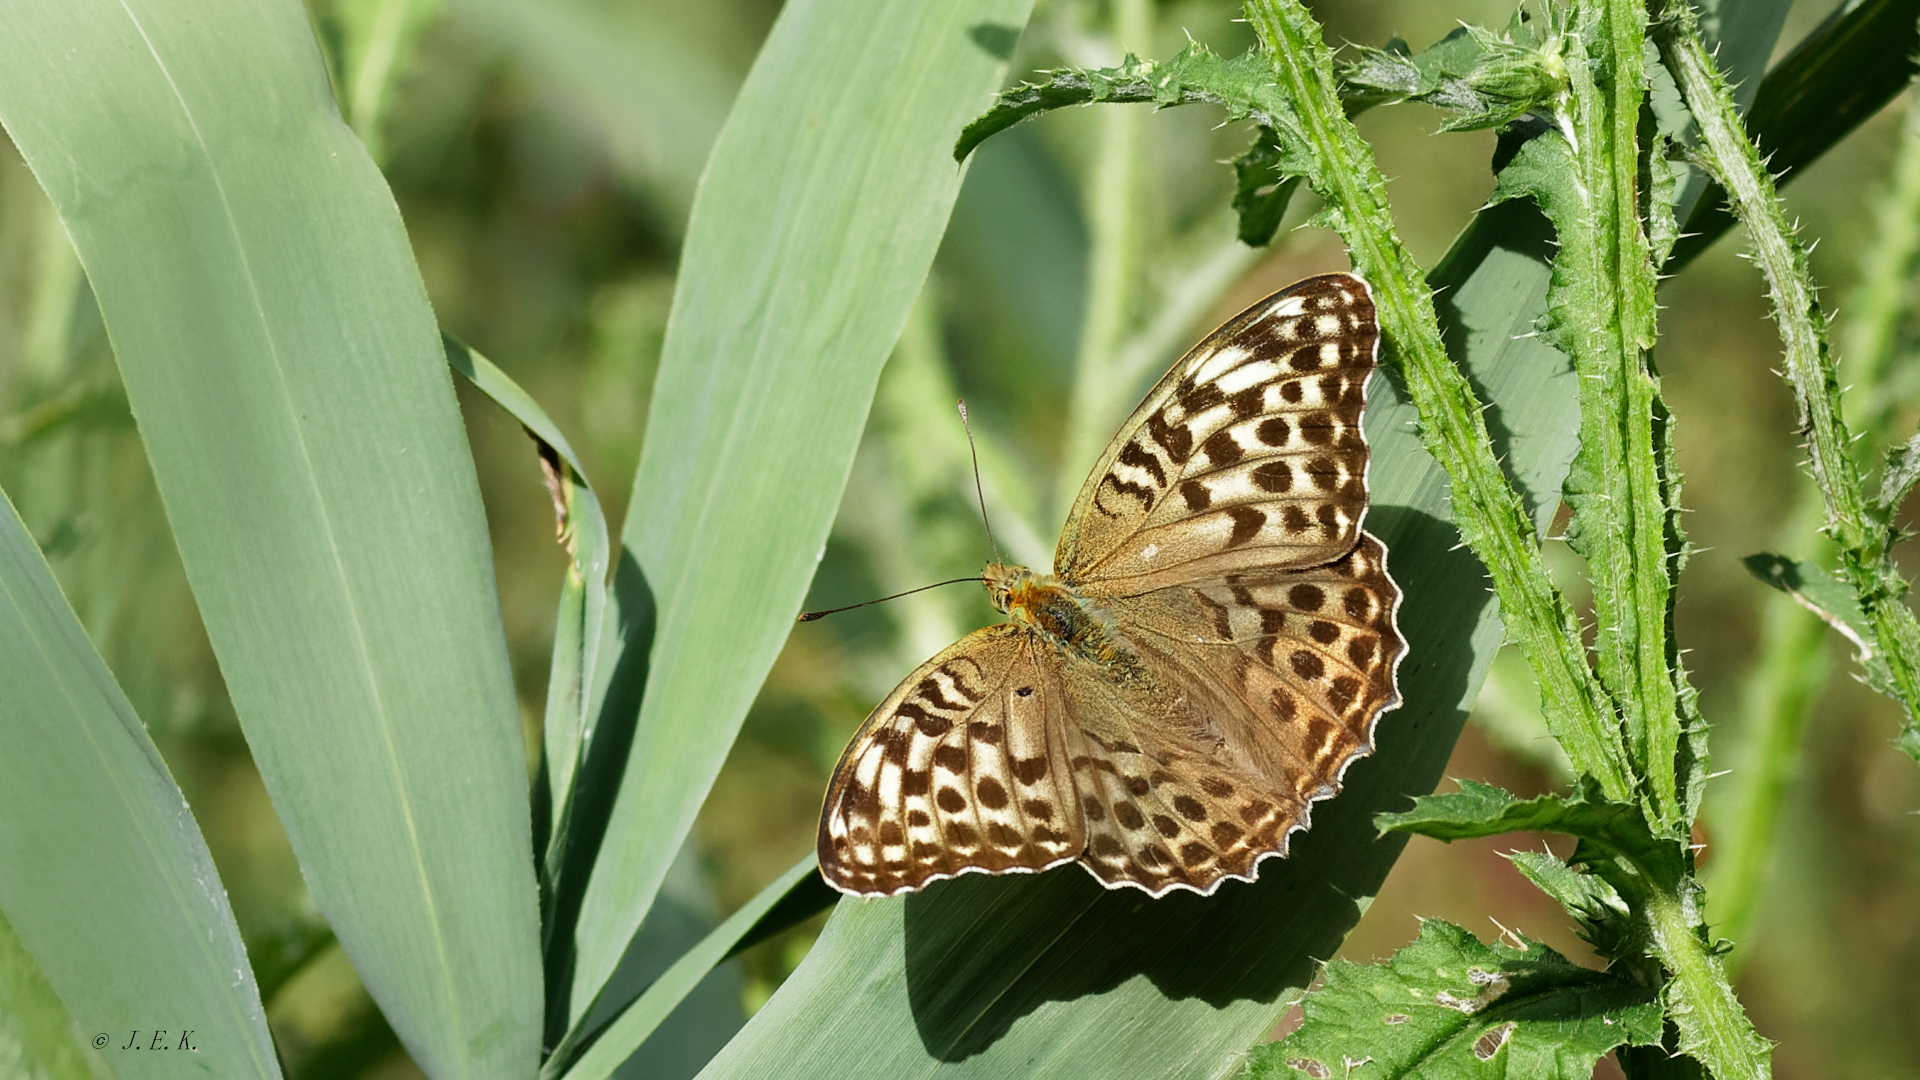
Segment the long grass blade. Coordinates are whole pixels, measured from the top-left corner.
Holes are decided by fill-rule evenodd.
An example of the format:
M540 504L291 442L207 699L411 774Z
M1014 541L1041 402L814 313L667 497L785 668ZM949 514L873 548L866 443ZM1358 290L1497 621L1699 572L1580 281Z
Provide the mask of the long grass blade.
M797 614L838 505L879 374L926 275L961 180L949 150L964 121L988 101L1028 12L1029 0L980 0L932 5L916 0L805 0L785 7L715 148L694 207L655 389L640 470L627 516L605 641L622 659L600 665L608 686L595 743L625 748L618 790L580 910L566 1019L579 1018L637 928ZM636 724L634 700L644 665L650 671Z
M291 0L85 0L56 4L9 0L0 6L0 119L54 202L96 293L176 541L250 748L316 900L377 1003L419 1065L432 1077L525 1077L536 1067L539 1044L538 915L532 868L525 758L477 484L436 328L399 214L384 181L336 109L306 11Z
M90 642L10 501L0 497L0 743L0 908L88 1039L116 1065L135 1055L142 1077L276 1077L280 1075L260 999L234 919L201 832L149 735Z

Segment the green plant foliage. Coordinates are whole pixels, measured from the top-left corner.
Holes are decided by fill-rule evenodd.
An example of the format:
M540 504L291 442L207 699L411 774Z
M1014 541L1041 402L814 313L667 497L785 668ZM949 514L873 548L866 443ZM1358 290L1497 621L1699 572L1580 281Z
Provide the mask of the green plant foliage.
M1460 131L1504 127L1537 109L1558 103L1567 90L1568 75L1556 31L1541 34L1533 22L1517 15L1500 35L1470 24L1462 26L1425 50L1414 54L1403 40L1395 39L1383 49L1358 47L1355 58L1340 65L1339 74L1342 97L1352 106L1418 101L1451 113L1439 130Z
M1910 0L1867 0L1835 6L1827 20L1760 80L1735 81L1734 98L1746 107L1745 127L1754 142L1765 150L1768 166L1783 185L1833 147L1906 87L1916 72L1916 57L1920 55L1920 9ZM1716 181L1693 203L1667 269L1671 273L1702 252L1734 223L1724 187ZM1736 0L1722 0L1727 13L1715 19L1777 25L1785 5L1770 5L1779 11L1772 19Z
M842 2L789 6L775 26L712 154L689 224L638 477L628 507L595 688L596 731L614 747L631 737L592 868L566 866L559 877L585 877L572 944L555 950L573 964L552 994L569 1027L585 1012L647 911L799 609L835 513L878 376L926 275L961 180L946 150L965 119L1002 77L1006 35L1025 23L1028 0L986 0L938 7L898 0L880 7Z
M960 878L898 901L843 901L801 967L710 1068L708 1076L920 1075L955 1066L993 1075L1062 1073L1143 1076L1220 1076L1312 979L1315 958L1331 953L1402 848L1397 838L1378 839L1369 816L1432 789L1500 633L1483 584L1448 524L1447 475L1427 456L1410 424L1417 415L1397 388L1375 393L1365 422L1373 456L1369 528L1389 545L1391 572L1407 591L1400 623L1422 663L1402 668L1403 707L1383 720L1380 751L1348 772L1343 797L1322 806L1286 860L1266 862L1254 885L1229 885L1214 897L1172 896L1155 901L1102 889L1075 866L1036 877ZM1502 230L1475 231L1436 272L1465 366L1507 416L1511 468L1538 514L1551 513L1573 444L1575 389L1561 357L1527 333L1545 305L1545 249L1538 231L1508 217Z
M1677 480L1663 466L1662 450L1670 441L1664 406L1646 354L1654 343L1654 262L1638 213L1636 138L1645 86L1638 49L1645 32L1637 23L1620 28L1614 50L1589 56L1587 43L1608 40L1600 5L1571 5L1576 23L1555 34L1567 76L1567 93L1553 111L1553 123L1520 146L1499 176L1493 200L1531 197L1555 226L1558 250L1544 333L1574 360L1582 391L1581 447L1568 476L1566 498L1574 513L1566 533L1594 585L1595 666L1619 716L1621 735L1607 746L1615 764L1574 758L1577 765L1596 776L1623 769L1641 787L1650 816L1668 831L1680 827L1698 795L1679 788L1679 772L1685 771L1688 790L1698 786L1700 752L1683 770L1676 770L1686 680L1669 666L1670 604L1686 547L1678 529ZM1595 81L1594 68L1608 67L1612 76L1604 88ZM1653 200L1663 218L1668 204Z
M1827 508L1825 528L1840 550L1840 575L1854 591L1884 663L1888 688L1907 714L1898 746L1920 761L1920 622L1901 599L1909 586L1889 556L1894 533L1879 504L1867 495L1844 415L1838 371L1829 348L1827 319L1817 300L1806 251L1788 223L1772 177L1753 142L1746 138L1725 81L1699 38L1691 10L1683 4L1662 4L1655 39L1701 129L1702 157L1728 192L1729 205L1746 225L1773 304L1787 358L1785 373L1794 391L1800 430L1805 433L1812 471ZM1884 491L1904 491L1904 455L1891 458Z
M444 341L448 363L521 424L535 444L556 517L558 540L568 551L569 566L561 587L543 730L544 738L544 812L549 819L542 868L549 881L557 871L572 807L573 785L582 749L590 737L593 717L588 709L606 607L610 544L604 514L571 445L545 411L518 385L488 359L449 336Z
M1279 1042L1254 1049L1247 1074L1262 1080L1329 1079L1356 1074L1393 1080L1522 1077L1532 1080L1588 1080L1599 1057L1618 1046L1657 1044L1662 1026L1660 1005L1652 988L1573 964L1543 944L1520 939L1524 947L1483 944L1465 930L1440 920L1423 920L1419 938L1379 966L1336 961L1326 966L1324 987L1306 1000L1303 1026Z
M9 6L0 54L0 119L48 193L88 272L193 591L249 744L318 904L394 1029L423 1067L442 1077L527 1075L539 1053L538 916L530 849L526 770L478 487L437 333L405 231L384 180L336 111L306 13L294 4L204 0L190 4L90 3Z
M1197 104L1224 105L1230 119L1249 119L1255 122L1254 144L1234 162L1238 187L1232 206L1240 216L1240 241L1257 247L1269 243L1300 179L1313 170L1312 161L1297 157L1301 134L1282 139L1278 131L1292 128L1287 103L1272 93L1268 65L1256 51L1225 60L1195 41L1169 61L1144 61L1130 54L1117 68L1044 71L1042 81L1023 83L1001 93L994 107L967 125L955 146L955 158L965 160L986 138L1024 121L1060 108L1100 103L1151 103L1157 108ZM1517 18L1507 34L1499 36L1466 27L1417 55L1397 41L1386 50L1360 49L1359 58L1340 67L1339 93L1350 113L1387 102L1420 101L1453 112L1442 130L1467 130L1501 126L1554 99L1564 89L1565 73L1551 49L1536 48L1530 28Z
M1236 191L1232 204L1239 220L1238 237L1241 242L1253 246L1263 246L1270 242L1299 184L1299 176L1289 174L1283 167L1283 151L1270 129L1257 128L1253 145L1233 162L1236 176Z
M0 906L18 937L81 1029L118 1066L134 1054L142 1076L278 1077L280 1073L244 948L199 829L148 734L91 644L10 502L0 497L0 696L0 831ZM129 1033L130 1017L154 1017L153 1028ZM196 1051L175 1053L183 1037ZM157 1039L166 1051L143 1051Z
M576 1059L568 1043L554 1049L540 1075L573 1080L603 1080L632 1055L714 967L726 958L810 877L818 879L817 865L811 857L798 863L689 950L602 1029L582 1036L585 1049Z
M1754 577L1792 597L1848 639L1863 658L1870 682L1883 693L1895 692L1884 663L1876 663L1872 628L1852 587L1818 565L1770 553L1761 553L1744 557L1742 563Z
M1381 830L1414 832L1447 841L1526 831L1557 832L1576 836L1608 852L1625 855L1671 882L1684 870L1672 843L1657 839L1637 806L1604 799L1588 781L1587 789L1573 796L1550 794L1523 801L1494 786L1463 779L1459 792L1419 797L1411 811L1378 815L1376 821Z
M1631 908L1623 897L1600 875L1581 871L1549 853L1516 850L1506 856L1525 877L1575 917L1582 936L1600 956L1612 958L1629 956L1636 945Z
M1857 647L1868 683L1914 701L1920 632L1892 559L1920 442L1900 375L1920 150L1897 167L1858 331L1869 352L1849 428L1807 253L1794 240L1760 156L1797 171L1905 85L1920 0L1866 0L1840 9L1761 83L1786 0L1540 0L1497 31L1464 25L1417 53L1368 12L1248 0L1244 29L1149 0L0 0L0 116L60 214L22 228L0 156L0 473L38 536L0 516L0 1073L26 1041L57 1076L121 1066L81 1048L167 998L223 1017L221 1075L331 1075L405 1050L431 1076L1583 1076L1614 1050L1628 1078L1767 1076L1770 1052L1737 998L1694 866L1706 731L1672 631L1688 555L1664 389L1652 366L1655 269L1682 266L1730 221L1716 177L1751 224L1838 545L1806 556L1746 560L1752 574L1814 611ZM1327 226L1372 286L1385 333L1365 427L1373 449L1369 530L1383 537L1405 604L1404 705L1381 724L1379 746L1256 882L1205 898L1104 891L1079 870L945 882L891 901L847 901L792 857L841 729L912 663L983 611L978 594L923 594L786 640L810 580L826 606L920 584L976 539L967 445L944 416L964 391L981 433L983 499L999 543L1037 566L1049 550L1047 492L1072 490L1112 414L1201 328L1237 281L1325 257L1290 225ZM1541 830L1576 837L1566 859L1538 850L1504 854L1570 916L1604 970L1514 935L1513 948L1438 921L1379 965L1324 964L1380 892L1410 833L1451 841ZM213 708L147 705L176 669L121 670L115 607L149 609L85 576L129 547L126 514L98 496L141 468L134 418L249 744L205 729ZM1400 221L1352 117L1414 101L1441 110L1440 131L1498 130L1497 187L1430 273L1402 241L1439 246L1389 134ZM1572 768L1569 793L1430 795L1504 639L1541 683L1517 728ZM1774 825L1806 722L1780 722L1732 812L1710 807L1717 901L1746 937L1765 868L1805 839ZM251 902L208 791L251 781L249 750L292 838L288 899ZM1767 645L1793 659L1756 712L1809 710L1825 672L1818 622ZM1234 145L1185 116L1063 119L981 144L1068 105L1213 105L1251 142ZM442 359L521 426L483 405L467 415L488 485L483 518ZM316 1045L291 1018L333 968L351 1018ZM629 469L646 443L617 551L587 469ZM544 726L530 800L502 638L511 640L520 716ZM414 250L442 317L513 368L435 335ZM1777 974L1741 982L1742 994L1785 1031ZM994 97L1011 55L1055 68ZM1540 539L1569 507L1578 560ZM221 738L237 772L180 764ZM1306 1023L1281 1043L1256 1045L1295 1001ZM1797 881L1788 901L1833 903L1832 883ZM1857 785L1869 811L1899 797L1892 781ZM1796 553L1815 523L1755 546Z

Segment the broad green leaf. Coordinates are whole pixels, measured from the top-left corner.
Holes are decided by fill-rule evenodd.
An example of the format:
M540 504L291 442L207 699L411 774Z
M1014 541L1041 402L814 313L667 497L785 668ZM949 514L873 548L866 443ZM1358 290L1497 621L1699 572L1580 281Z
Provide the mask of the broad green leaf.
M568 440L537 402L487 358L449 336L443 339L448 363L520 423L534 441L557 516L559 539L570 555L569 569L561 587L543 727L547 811L550 821L544 858L550 873L558 863L558 839L564 835L581 748L590 735L592 717L588 707L606 604L610 545L603 511Z
M1608 852L1626 855L1646 867L1662 869L1671 881L1680 878L1680 867L1674 846L1656 839L1638 806L1604 800L1589 781L1576 795L1549 794L1523 801L1495 786L1463 778L1458 792L1420 796L1411 811L1380 814L1375 820L1382 831L1417 833L1445 841L1493 836L1520 831L1559 832L1596 844Z
M629 505L604 650L598 677L604 705L590 758L607 753L624 768L578 917L566 1020L579 1018L641 922L800 606L838 505L880 371L926 275L961 180L949 151L963 123L991 98L1031 0L981 0L933 5L916 0L801 0L784 8L717 143L693 209L634 493ZM644 676L645 694L636 723L634 697Z
M275 1053L238 929L198 826L149 736L92 645L11 503L0 497L0 746L0 909L83 1033L122 1075L162 1077L279 1077ZM157 1038L168 1050L145 1050Z
M382 178L336 111L306 13L294 0L80 0L57 4L0 1L0 119L53 201L90 277L193 590L250 747L316 900L377 1003L430 1077L527 1076L539 1048L538 932L524 758L475 475L431 311L397 210Z
M1399 619L1411 649L1399 675L1407 704L1381 720L1378 751L1348 771L1344 795L1316 808L1313 827L1250 885L1230 883L1209 899L1181 893L1153 901L1131 890L1107 891L1074 865L1035 877L959 877L903 899L842 902L804 963L703 1075L707 1077L918 1077L957 1067L973 1075L1212 1077L1234 1072L1244 1048L1270 1028L1361 914L1404 844L1371 828L1371 816L1433 789L1502 632L1485 577L1446 519L1447 481L1411 430L1413 411L1387 379L1375 385L1366 427L1374 449L1369 529L1388 543L1390 571L1406 592ZM1557 485L1573 453L1575 387L1564 359L1529 333L1545 304L1547 231L1525 208L1500 208L1465 237L1434 277L1450 338L1494 403L1489 425L1539 527L1558 507Z
M1373 1080L1455 1080L1523 1077L1532 1080L1589 1080L1598 1057L1623 1044L1646 1045L1659 1041L1663 1017L1655 989L1573 964L1545 945L1522 938L1524 948L1484 944L1460 927L1438 920L1422 920L1419 938L1379 966L1336 961L1327 967L1325 985L1306 998L1304 1024L1283 1040L1254 1050L1247 1074L1259 1080L1293 1080L1361 1075Z
M1875 635L1852 587L1819 566L1772 553L1759 553L1742 558L1742 563L1755 578L1787 594L1847 639L1872 672L1875 647L1870 643ZM1883 669L1876 674L1884 679L1886 674Z
M714 967L737 951L737 946L798 888L806 877L818 875L815 860L809 855L775 880L688 951L605 1026L582 1055L561 1073L554 1066L567 1064L571 1049L564 1044L554 1053L542 1075L563 1075L568 1080L605 1080L619 1064L632 1054Z

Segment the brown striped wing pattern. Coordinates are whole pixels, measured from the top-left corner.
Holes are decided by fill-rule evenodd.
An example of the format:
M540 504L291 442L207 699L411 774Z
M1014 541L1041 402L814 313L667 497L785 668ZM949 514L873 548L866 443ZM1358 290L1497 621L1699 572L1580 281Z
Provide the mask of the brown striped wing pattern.
M1071 586L1099 580L1130 591L1234 571L1318 565L1340 557L1354 546L1367 505L1367 448L1361 426L1367 379L1374 367L1379 337L1371 293L1363 281L1346 273L1306 279L1258 303L1216 330L1177 363L1137 409L1093 470L1069 515L1055 558L1056 574Z
M870 716L845 752L829 789L817 843L823 873L838 889L858 895L890 895L969 870L996 873L1042 870L1077 857L1086 843L1066 769L1052 767L1065 759L1057 673L1041 656L1031 635L1003 623L972 633L916 670Z
M1379 338L1369 287L1348 273L1310 278L1263 300L1215 331L1178 362L1116 435L1070 511L1050 578L994 565L985 579L1009 622L972 633L909 676L868 718L836 768L818 836L822 873L833 886L860 896L891 895L963 872L1034 872L1075 859L1107 886L1210 894L1225 880L1252 880L1261 859L1285 854L1292 834L1309 826L1312 803L1336 795L1350 763L1371 752L1378 717L1399 704L1395 672L1407 649L1395 623L1401 592L1387 573L1385 546L1363 530L1369 453L1360 423Z

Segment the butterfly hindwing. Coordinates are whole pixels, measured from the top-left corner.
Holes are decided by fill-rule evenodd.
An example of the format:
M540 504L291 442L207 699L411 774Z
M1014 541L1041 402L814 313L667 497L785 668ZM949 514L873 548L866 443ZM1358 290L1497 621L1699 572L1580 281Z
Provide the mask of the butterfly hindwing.
M1054 563L1060 580L1076 585L1098 580L1132 585L1139 592L1180 580L1244 569L1310 566L1339 557L1354 544L1367 505L1366 474L1368 452L1361 426L1366 381L1374 366L1379 337L1371 294L1363 280L1348 274L1329 274L1305 280L1258 303L1211 334L1179 361L1130 418L1092 472L1069 516Z
M1040 870L1073 858L1084 848L1085 834L1069 777L1053 763L1065 760L1057 680L1028 632L1003 623L970 634L910 675L868 718L842 757L827 798L817 845L822 873L836 888L858 895L890 895L969 870L997 873Z
M1133 885L1157 896L1177 887L1210 894L1223 879L1251 879L1255 864L1266 855L1284 853L1287 835L1303 820L1305 804L1256 775L1216 747L1211 748L1180 737L1142 710L1107 706L1103 735L1071 722L1066 730L1070 766L1086 824L1087 848L1080 862L1107 886Z
M1395 625L1400 592L1387 573L1384 545L1364 531L1352 551L1329 564L1298 570L1238 573L1109 601L1139 642L1165 657L1160 668L1197 698L1212 699L1209 711L1232 752L1261 775L1290 778L1292 795L1305 802L1335 795L1346 766L1372 751L1374 726L1381 714L1399 704L1395 671L1407 648Z

